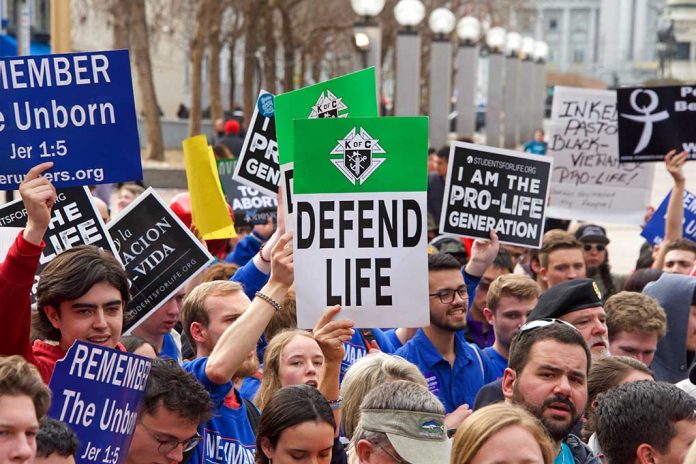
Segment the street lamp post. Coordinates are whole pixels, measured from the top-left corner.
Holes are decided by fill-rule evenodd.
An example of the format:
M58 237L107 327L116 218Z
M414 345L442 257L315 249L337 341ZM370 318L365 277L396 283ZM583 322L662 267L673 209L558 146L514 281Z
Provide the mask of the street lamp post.
M518 80L519 53L522 42L522 36L516 32L509 32L506 37L505 60L504 109L504 148L515 148L518 143L518 127L519 123L518 114L518 96L517 92Z
M435 35L431 45L429 110L430 122L430 144L438 148L446 144L448 140L449 126L448 116L450 111L452 54L449 34L453 31L456 21L454 14L446 8L436 8L429 17L429 25Z
M420 70L421 42L420 35L415 28L423 19L425 15L425 8L421 0L400 0L394 8L395 20L404 28L397 33L396 50L396 75L395 116L414 116L420 114Z
M500 147L502 101L502 91L504 68L504 58L502 53L504 49L506 38L506 30L500 27L494 27L489 30L486 36L486 41L489 51L488 88L486 114L486 144L495 147Z
M374 66L375 70L376 88L378 98L380 94L381 70L381 30L374 17L382 11L386 0L351 0L351 6L354 11L361 19L354 24L355 43L362 54L362 63L364 67Z
M536 122L536 115L535 88L536 88L535 79L534 64L532 55L534 50L535 42L531 37L524 37L522 41L521 52L521 58L518 90L520 98L518 99L520 111L518 115L520 123L519 128L519 138L523 143L530 139Z
M534 49L535 86L536 85L535 98L536 104L534 106L536 110L535 119L537 127L542 127L545 116L546 88L546 59L548 55L549 48L547 43L543 41L536 41Z
M460 40L456 61L457 65L456 84L458 95L456 104L457 116L457 132L460 137L473 138L476 118L475 95L477 78L479 49L478 43L481 35L481 28L479 20L472 16L466 16L457 23L457 34Z

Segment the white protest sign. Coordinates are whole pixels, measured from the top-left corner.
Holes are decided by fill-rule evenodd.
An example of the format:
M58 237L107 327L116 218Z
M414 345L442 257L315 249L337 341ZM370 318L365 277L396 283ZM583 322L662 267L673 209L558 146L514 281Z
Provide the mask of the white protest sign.
M653 177L652 165L633 163L619 163L618 136L618 126L615 91L562 87L555 87L547 156L554 157L554 164L547 215L556 218L639 225L643 222L645 208L649 203Z

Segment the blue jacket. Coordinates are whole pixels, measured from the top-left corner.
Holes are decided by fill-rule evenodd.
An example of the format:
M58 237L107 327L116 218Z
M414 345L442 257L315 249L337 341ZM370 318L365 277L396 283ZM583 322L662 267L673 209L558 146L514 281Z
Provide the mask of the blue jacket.
M414 337L395 353L416 365L425 377L428 383L429 390L440 399L448 414L463 404L473 405L478 390L487 383L495 379L488 357L484 355L478 347L465 341L462 331L455 333L455 362L453 366L446 360L442 356L428 338L423 330L419 329Z

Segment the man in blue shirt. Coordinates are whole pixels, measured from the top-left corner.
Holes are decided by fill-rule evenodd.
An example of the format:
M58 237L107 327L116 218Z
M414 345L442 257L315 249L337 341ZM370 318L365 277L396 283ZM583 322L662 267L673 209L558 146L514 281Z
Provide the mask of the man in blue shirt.
M467 286L458 261L450 255L438 253L428 256L430 305L430 326L418 330L413 338L394 354L401 356L417 365L428 381L430 391L441 400L447 412L451 413L464 405L471 405L480 387L494 379L487 357L474 345L466 342L462 330L466 326L469 297L467 291ZM480 277L496 256L499 247L496 232L491 232L491 241L476 240L472 248L472 257L465 269L466 273Z
M505 371L502 384L503 393L507 402L522 406L536 416L547 431L554 443L557 454L554 464L600 464L599 460L585 444L571 432L582 416L587 402L587 378L591 363L591 353L580 331L570 324L558 319L541 319L530 322L523 326L513 340L510 351L509 366Z
M509 350L512 339L519 329L525 322L537 303L540 291L538 284L527 275L509 274L500 276L492 282L488 288L486 306L482 311L495 334L495 342L491 347L487 347L483 351L489 359L496 379L502 378L508 363Z
M210 394L215 409L213 417L200 428L202 439L191 458L190 463L230 463L253 464L256 444L253 422L258 421L259 414L254 405L243 399L235 385L240 386L243 378L256 372L258 361L256 354L256 343L293 283L292 249L286 246L291 240L291 234L285 234L278 241L271 253L271 277L251 302L239 283L227 281L216 281L204 283L192 290L184 302L182 317L185 333L195 346L197 358L183 366L186 371L191 372Z

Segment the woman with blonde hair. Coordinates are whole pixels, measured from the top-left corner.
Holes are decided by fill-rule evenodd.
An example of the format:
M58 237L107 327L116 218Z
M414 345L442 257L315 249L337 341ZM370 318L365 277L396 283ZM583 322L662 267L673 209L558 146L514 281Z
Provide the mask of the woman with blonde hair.
M291 385L307 384L317 388L321 387L322 392L338 412L341 401L339 395L339 380L340 368L345 352L343 343L351 338L353 322L348 320L334 320L339 314L341 308L337 305L330 308L323 314L312 333L304 330L296 329L285 330L274 336L266 348L263 359L264 363L262 380L255 399L256 404L262 411L275 393L283 387ZM340 415L336 413L338 423Z
M451 464L481 464L485 462L525 463L553 464L555 456L552 443L541 423L527 411L517 406L505 403L500 403L479 409L463 422L454 437L451 454Z
M350 440L360 419L360 406L367 393L379 385L392 380L407 380L427 387L427 382L416 366L400 357L385 354L380 352L369 355L358 360L347 371L341 385L341 396L343 400L343 408L341 418L341 425L344 436Z

